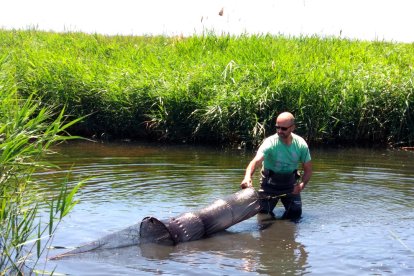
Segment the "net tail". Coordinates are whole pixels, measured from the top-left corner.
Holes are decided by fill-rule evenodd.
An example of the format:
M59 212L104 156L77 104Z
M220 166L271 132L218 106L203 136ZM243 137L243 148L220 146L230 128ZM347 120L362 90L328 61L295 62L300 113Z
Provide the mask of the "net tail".
M49 258L52 260L59 259L65 257L97 250L118 248L130 246L135 245L139 245L140 241L140 223L137 223L128 227L124 229L110 234L103 237L99 239L80 246L74 249L59 255Z

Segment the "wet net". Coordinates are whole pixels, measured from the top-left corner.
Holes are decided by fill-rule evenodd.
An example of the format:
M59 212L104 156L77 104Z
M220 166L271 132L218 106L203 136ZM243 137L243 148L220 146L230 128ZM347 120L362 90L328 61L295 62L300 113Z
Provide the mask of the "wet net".
M141 223L137 223L117 232L107 235L97 240L80 246L70 251L54 257L50 259L56 259L68 256L97 250L118 248L147 243L156 243L168 245L174 245L178 243L191 241L203 238L228 228L233 225L249 218L255 215L259 212L260 206L258 193L252 188L248 188L239 191L223 199L218 199L210 205L198 211L188 212L182 214L168 219L163 220L153 217L145 217Z
M140 232L141 243L146 242L154 242L168 244L175 244L200 239L228 228L233 225L249 218L255 215L259 212L260 207L257 192L252 188L242 190L223 199L216 200L214 203L198 211L184 213L176 217L171 218L167 220L159 220L153 217L145 217L141 223Z

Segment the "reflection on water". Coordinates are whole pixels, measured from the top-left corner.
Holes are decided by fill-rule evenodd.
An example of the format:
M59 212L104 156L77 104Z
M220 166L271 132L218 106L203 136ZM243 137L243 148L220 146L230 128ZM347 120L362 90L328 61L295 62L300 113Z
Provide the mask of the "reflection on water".
M185 243L172 247L157 245L138 246L85 254L47 263L52 268L57 265L57 272L79 275L150 275L157 274L180 275L238 275L242 274L267 275L344 275L355 274L362 275L389 274L406 275L414 273L414 179L412 174L414 167L414 152L357 149L339 150L312 149L314 174L310 184L303 193L303 217L299 223L271 219L261 216L253 217L207 239ZM54 245L71 247L94 240L140 221L145 217L152 215L162 219L201 208L238 190L246 166L254 153L231 150L224 151L212 149L183 146L173 147L137 144L106 144L75 143L58 147L59 155L51 157L51 161L61 166L61 170L42 172L37 175L36 190L44 196L58 192L57 185L72 170L71 181L86 177L93 177L82 189L78 195L80 202L61 225L53 243ZM277 218L283 213L283 207L279 204L275 209ZM52 256L63 252L55 249Z

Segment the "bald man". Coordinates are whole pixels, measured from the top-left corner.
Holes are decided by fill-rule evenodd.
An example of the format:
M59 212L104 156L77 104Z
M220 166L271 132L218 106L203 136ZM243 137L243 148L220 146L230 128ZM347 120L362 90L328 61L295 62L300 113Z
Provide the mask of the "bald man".
M290 112L283 112L276 118L276 127L277 133L265 139L257 151L256 155L246 168L245 176L241 183L241 188L252 187L252 177L256 169L261 167L261 177L259 193L261 198L261 212L270 214L274 216L273 210L280 199L285 209L282 219L298 220L301 216L302 212L301 192L310 180L312 173L312 167L311 158L308 145L304 139L292 132L295 130L295 118ZM300 163L304 172L301 178L297 171Z

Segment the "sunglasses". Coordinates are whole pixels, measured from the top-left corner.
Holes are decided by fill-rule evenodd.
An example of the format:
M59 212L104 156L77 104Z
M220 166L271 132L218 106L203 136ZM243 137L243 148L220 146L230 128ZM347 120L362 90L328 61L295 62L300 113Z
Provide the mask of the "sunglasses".
M288 130L291 126L292 128L293 124L288 127L284 127L276 125L276 129L282 129L280 130L285 131Z

